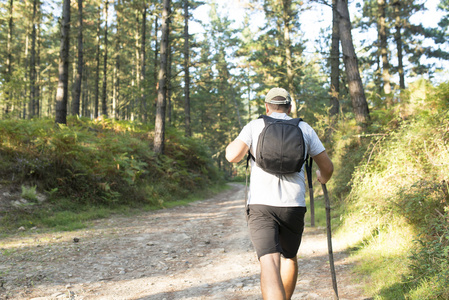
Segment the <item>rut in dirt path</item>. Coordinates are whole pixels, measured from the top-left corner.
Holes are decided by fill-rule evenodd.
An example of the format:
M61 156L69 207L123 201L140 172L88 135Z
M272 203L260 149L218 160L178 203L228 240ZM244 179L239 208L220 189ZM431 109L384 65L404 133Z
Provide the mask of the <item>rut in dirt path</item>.
M0 299L199 299L261 299L259 283L259 265L248 235L243 205L244 186L230 183L231 189L210 199L196 202L186 206L146 213L133 217L115 217L97 221L91 228L75 232L50 234L30 234L26 239L17 237L2 241L0 247L9 254L0 256L0 274L3 284L0 288ZM299 274L297 287L293 299L331 299L333 291L328 263L326 236L324 229L306 228L299 254ZM352 266L338 241L334 241L335 260L340 299L366 299L351 270ZM74 238L80 239L75 244Z

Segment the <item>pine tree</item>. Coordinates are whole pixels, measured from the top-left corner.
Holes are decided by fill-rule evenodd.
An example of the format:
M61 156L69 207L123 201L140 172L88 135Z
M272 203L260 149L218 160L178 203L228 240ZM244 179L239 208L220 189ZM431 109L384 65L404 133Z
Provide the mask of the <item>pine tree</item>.
M347 0L337 0L337 9L340 15L339 29L340 31L340 38L343 54L346 73L348 80L348 85L353 109L356 121L363 126L366 126L370 118L368 105L366 99L358 67L357 57L354 48L351 31L351 24L350 20Z
M78 0L78 56L77 71L75 81L74 92L74 96L72 102L72 115L80 115L80 105L81 87L83 72L83 0Z
M38 0L33 0L32 28L31 35L31 43L30 66L30 93L29 112L28 117L31 118L35 115L36 111L36 103L38 100L36 96L36 79L37 75L36 70L36 54L37 28L36 28L38 21L37 22L39 5Z
M98 7L97 12L97 19L96 40L96 54L95 58L96 66L95 73L94 94L94 118L97 118L99 115L99 89L100 67L100 42L101 14L101 9L102 8Z
M340 110L339 104L340 84L340 50L339 45L340 41L339 26L339 15L337 9L337 0L332 0L332 38L330 59L331 71L331 86L330 93L331 97L330 104L330 110L329 112L331 116L337 116Z
M166 69L168 54L167 52L169 28L169 22L170 0L163 0L162 23L161 50L160 48L160 66L158 78L159 82L157 104L156 118L155 125L155 132L153 150L156 154L164 154L165 132L165 121L166 99Z
M184 27L184 87L185 107L184 111L185 117L185 136L191 136L192 134L190 123L191 122L190 113L190 74L189 69L190 65L189 56L189 43L190 43L188 22L189 18L189 0L183 0L184 10L184 22L185 20Z
M378 10L377 24L378 32L379 56L381 57L382 65L382 74L383 90L386 96L386 102L387 106L391 106L392 102L391 94L390 73L390 67L388 55L388 36L389 36L387 23L386 16L386 0L377 0Z
M108 59L108 10L109 0L105 0L104 7L103 15L105 16L104 40L104 46L103 67L103 82L102 103L102 115L105 117L109 116L108 115L108 106L107 99L108 101L107 80L107 73L108 67L107 63Z
M59 64L59 78L57 91L56 98L56 117L55 119L56 123L65 124L67 123L67 110L68 88L68 76L69 54L69 43L70 21L70 0L64 0L63 3L62 17L61 32L61 42Z
M11 87L9 87L12 75L12 46L13 24L13 18L14 0L10 0L10 2L8 12L8 22L7 45L7 51L6 68L7 66L6 72L5 83L6 87L5 96L6 94L5 105L5 114L9 114L10 110L11 101L11 97L9 89Z

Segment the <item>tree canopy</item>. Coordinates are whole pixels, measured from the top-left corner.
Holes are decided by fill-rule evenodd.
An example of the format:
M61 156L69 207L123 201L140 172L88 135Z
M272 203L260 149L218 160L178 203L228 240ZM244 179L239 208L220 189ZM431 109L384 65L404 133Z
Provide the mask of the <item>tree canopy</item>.
M186 135L204 139L210 146L218 163L222 162L224 146L246 122L263 113L263 96L270 87L281 86L289 90L295 100L293 114L301 116L314 123L322 116L349 117L362 124L369 122L369 109L391 105L397 95L414 76L425 75L432 79L449 57L447 50L447 15L442 17L436 27L427 27L414 18L426 9L425 3L414 0L337 1L255 0L242 1L225 6L217 1L199 1L173 0L169 2L132 0L24 1L10 0L1 2L0 35L0 56L3 62L0 66L0 118L50 117L63 124L67 115L76 115L93 119L98 117L141 122L155 125L155 136L163 143L161 120L167 120L167 125L182 129ZM307 31L320 26L319 34L310 39ZM448 2L441 0L438 7L447 13ZM339 26L339 34L331 34ZM312 22L308 15L317 16ZM341 40L342 51L337 50Z

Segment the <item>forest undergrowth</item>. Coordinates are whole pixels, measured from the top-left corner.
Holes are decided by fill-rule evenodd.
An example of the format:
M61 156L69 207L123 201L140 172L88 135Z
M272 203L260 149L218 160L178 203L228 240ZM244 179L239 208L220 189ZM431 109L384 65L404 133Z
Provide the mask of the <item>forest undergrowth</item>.
M449 196L448 192L449 172L449 82L435 87L426 81L422 80L414 83L396 98L394 106L387 108L375 108L371 111L372 123L364 135L347 129L351 126L341 121L337 130L333 136L334 146L333 158L336 169L335 176L329 184L334 196L335 209L340 215L339 227L335 235L346 240L353 254L352 259L358 263L357 271L367 279L366 291L377 299L449 299Z
M362 134L348 112L339 120L326 144L335 165L335 175L328 185L332 195L335 234L346 241L361 278L366 278L366 292L376 299L449 299L449 90L449 82L434 87L428 82L421 79L396 96L392 106L386 108L381 100L372 96L371 123ZM37 226L70 230L83 225L85 221L106 216L112 212L168 207L179 199L187 199L198 192L209 190L214 186L222 186L223 176L206 145L197 139L186 138L183 133L173 128L167 129L165 155L157 156L152 152L153 126L133 122L106 120L92 120L69 117L67 126L56 126L51 119L0 120L0 187L14 186L28 202L22 207L12 207L0 216L0 225L4 236L22 226L29 229ZM329 126L324 120L312 125L320 136L324 136ZM244 162L235 169L238 179L244 178ZM48 200L41 204L36 193L44 193ZM317 121L326 119L317 115Z
M10 207L0 215L0 225L4 234L22 226L27 229L34 227L55 227L68 222L73 224L61 228L73 229L88 220L107 216L110 212L160 208L171 206L173 202L182 199L190 200L205 190L210 190L223 180L223 176L212 159L208 148L200 140L184 137L184 133L172 128L167 128L164 155L156 156L153 151L153 130L151 126L134 122L109 120L91 120L83 118L69 117L67 125L55 125L54 120L48 119L16 120L0 120L0 186L7 187L12 190L20 188L19 194L28 201L24 205ZM37 194L42 194L47 199L44 203L40 203Z

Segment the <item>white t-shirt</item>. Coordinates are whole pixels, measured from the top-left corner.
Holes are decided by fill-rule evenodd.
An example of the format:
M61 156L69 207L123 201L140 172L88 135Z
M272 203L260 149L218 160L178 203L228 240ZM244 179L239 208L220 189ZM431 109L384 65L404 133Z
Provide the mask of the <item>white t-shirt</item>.
M251 174L250 187L248 197L248 204L260 204L281 207L289 207L306 206L305 199L305 193L306 187L305 182L304 165L301 172L284 175L275 175L268 173L263 170L251 159ZM237 138L249 146L251 153L255 154L259 136L265 125L263 119L256 119L247 124L242 130ZM299 125L303 133L306 147L306 152L312 157L317 155L326 150L312 127L305 122L301 121ZM280 119L292 119L287 114L274 112L269 117Z

